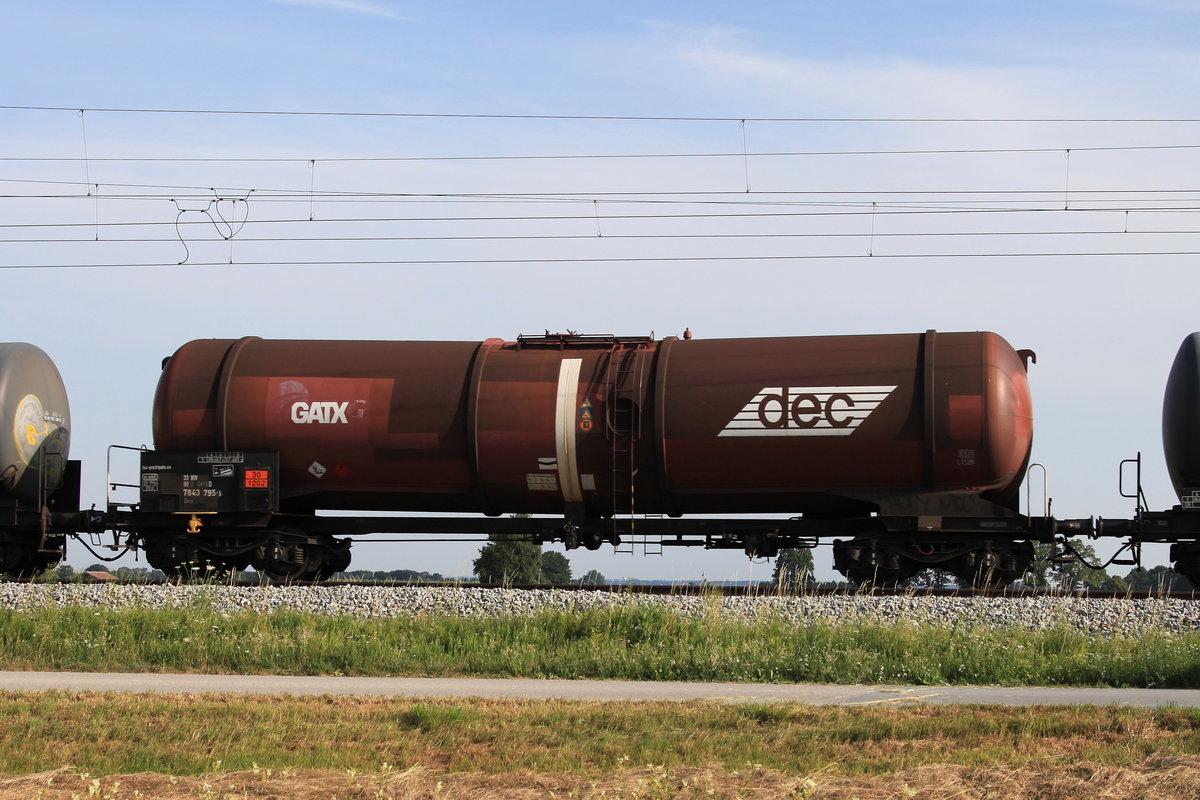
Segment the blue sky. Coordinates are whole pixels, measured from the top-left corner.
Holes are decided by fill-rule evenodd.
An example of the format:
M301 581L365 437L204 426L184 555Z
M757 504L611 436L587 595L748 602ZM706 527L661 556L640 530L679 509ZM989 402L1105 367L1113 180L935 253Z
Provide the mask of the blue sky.
M1179 340L1198 327L1194 177L1198 122L1095 123L767 122L766 118L1200 119L1198 12L1184 2L898 3L458 3L251 0L235 3L5 3L6 45L0 57L0 157L40 159L0 162L0 217L10 223L78 223L83 228L9 229L0 245L0 266L134 263L158 266L0 271L18 317L6 338L37 342L59 363L73 398L75 455L86 460L85 498L102 504L104 447L149 442L149 410L160 359L191 338L255 335L297 338L479 339L552 329L664 335L690 328L707 337L989 329L1040 355L1032 376L1037 416L1035 458L1049 465L1056 512L1063 516L1128 515L1115 490L1117 461L1143 450L1152 505L1172 503L1158 439L1162 386ZM572 553L575 570L644 577L762 577L771 569L738 556L687 552L663 559ZM224 115L113 113L95 109L144 109L719 118L723 121ZM362 549L354 566L466 573L474 549L464 548ZM208 196L250 220L232 243L219 239L216 226L186 228L188 263L170 225L183 207L195 221ZM720 157L347 162L339 158L589 155L726 154ZM714 208L757 212L806 209L815 214L776 218L645 218L648 209L693 214ZM576 215L563 222L429 221L428 217L510 217ZM393 237L376 242L253 242L271 237ZM621 239L628 235L758 234L740 239ZM478 236L592 236L596 239L477 240ZM874 155L766 156L831 151L875 151ZM110 161L144 157L257 161ZM115 242L118 229L160 242ZM295 261L385 261L298 267ZM46 197L76 194L86 181L100 197ZM334 223L344 217L386 217L375 223ZM108 226L120 220L153 223L135 230ZM413 194L368 202L363 193ZM717 205L684 203L702 191ZM935 208L965 213L900 215Z
M734 10L726 3L513 3L284 2L280 0L187 4L50 2L8 4L6 53L12 104L135 105L188 98L190 107L225 107L248 101L256 108L378 109L389 103L418 104L426 111L470 111L575 113L749 115L780 112L768 96L781 90L777 82L759 82L759 97L729 63L735 57L778 67L820 65L852 75L900 70L990 71L1018 78L1025 69L1092 79L1128 112L1137 98L1114 94L1137 78L1142 65L1194 62L1195 9L1188 3L1123 2L973 3L756 3ZM871 100L876 88L865 85L842 101L848 107ZM1038 93L1071 109L1059 86L1042 84ZM944 97L941 104L950 110L963 98ZM1169 93L1172 79L1167 73L1157 86Z

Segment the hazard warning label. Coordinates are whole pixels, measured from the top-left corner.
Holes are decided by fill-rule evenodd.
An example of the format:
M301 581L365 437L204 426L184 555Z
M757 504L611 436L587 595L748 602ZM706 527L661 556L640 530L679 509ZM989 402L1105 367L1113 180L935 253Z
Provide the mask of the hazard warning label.
M592 432L594 425L594 414L593 407L590 401L585 399L579 410L579 430L582 432Z

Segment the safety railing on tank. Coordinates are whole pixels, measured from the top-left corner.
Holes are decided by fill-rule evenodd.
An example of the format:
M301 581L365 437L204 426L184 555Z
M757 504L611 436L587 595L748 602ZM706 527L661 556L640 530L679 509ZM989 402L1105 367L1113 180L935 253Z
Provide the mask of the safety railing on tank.
M110 445L107 450L106 465L106 508L111 511L121 507L132 508L137 506L138 502L120 502L114 498L114 493L121 489L133 489L139 492L141 488L140 484L123 483L113 479L113 454L114 450L138 452L147 452L149 448L145 446L136 447L119 445Z
M1031 475L1035 467L1042 471L1042 519L1049 518L1051 501L1048 492L1048 471L1044 464L1034 462L1028 466L1026 474L1026 498L1027 524L1032 527L1033 514L1032 495L1032 484Z
M1144 512L1148 506L1146 502L1142 484L1142 460L1140 450L1134 459L1125 459L1120 462L1118 488L1120 495L1126 498L1135 499L1135 517L1138 521L1139 527ZM1135 464L1135 487L1132 493L1126 491L1126 466L1130 464Z

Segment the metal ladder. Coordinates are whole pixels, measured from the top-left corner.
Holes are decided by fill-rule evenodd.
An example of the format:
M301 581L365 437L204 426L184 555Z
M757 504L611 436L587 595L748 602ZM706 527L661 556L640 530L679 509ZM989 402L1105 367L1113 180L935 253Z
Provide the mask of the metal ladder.
M641 402L643 398L645 382L645 355L647 347L643 342L630 345L615 344L610 351L607 370L608 400L606 407L606 432L611 444L612 515L610 519L610 531L621 539L621 545L615 549L620 553L634 553L635 546L640 546L644 554L662 554L661 543L658 538L637 534L636 527L637 444L641 436Z

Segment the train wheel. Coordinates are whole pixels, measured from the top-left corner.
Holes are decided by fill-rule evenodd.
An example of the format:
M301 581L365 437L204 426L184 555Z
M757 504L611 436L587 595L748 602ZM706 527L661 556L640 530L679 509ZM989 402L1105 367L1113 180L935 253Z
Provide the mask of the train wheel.
M278 585L286 585L307 580L303 565L270 564L256 566L256 571L265 578L267 583Z
M30 582L44 571L45 565L29 562L23 565L6 567L5 574L16 581L25 583Z
M307 572L295 580L319 582L326 581L338 573L345 571L351 562L350 545L350 539L340 540L329 537L322 537L323 541L319 544L309 545L308 549L314 554L310 558L320 564L318 567Z
M251 561L247 558L218 558L213 560L212 564L224 574L232 578L239 573L247 569Z
M1173 542L1170 551L1170 557L1172 561L1174 570L1182 575L1195 586L1200 587L1200 542L1191 541Z
M23 582L31 581L45 569L48 564L37 557L36 549L31 545L18 545L10 543L3 550L3 572L15 580Z
M1200 565L1194 564L1190 564L1182 566L1177 562L1174 566L1175 571L1182 575L1185 578L1195 587L1200 587Z
M916 574L922 568L921 564L899 552L894 543L886 543L876 538L861 538L848 541L836 540L833 545L834 557L834 568L859 586L893 587Z
M29 581L62 560L65 546L65 537L58 535L47 535L44 540L32 533L14 532L0 536L0 571L17 581Z
M162 572L166 579L186 583L211 583L224 582L230 579L234 566L228 559L206 551L194 537L180 535L174 532L158 532L148 531L143 533L141 545L149 566Z
M237 537L230 539L209 542L200 547L200 555L206 565L223 577L231 580L235 578L239 572L246 570L251 565L252 555L245 548L246 540Z
M860 587L894 588L920 571L919 566L914 563L911 568L875 569L861 568L852 569L845 573L847 578Z
M144 531L142 535L142 548L148 564L154 569L159 570L169 580L186 580L189 572L188 566L196 561L197 553L192 545L181 537L166 532Z
M325 551L322 565L315 575L310 579L320 581L327 580L340 572L344 572L349 566L351 562L351 543L349 539L337 540L332 537L327 537L323 546Z
M284 584L303 581L318 580L326 561L327 548L319 544L313 544L299 531L291 529L277 529L269 532L267 538L253 551L250 564L271 583Z
M990 542L955 559L948 565L950 570L963 583L977 590L998 591L1023 576L1031 565L1034 557L1033 543L1027 542Z
M194 559L178 564L170 564L166 568L158 567L169 580L173 580L183 583L223 583L229 580L231 572L225 564L219 560L198 556Z
M258 574L269 584L283 585L310 580L314 570L311 562L303 552L303 545L294 545L284 548L284 554L276 553L270 544L259 548L259 552L265 552L266 558L256 558L251 565Z
M27 578L22 578L22 580L31 580L35 577L44 573L60 564L62 560L61 556L50 555L42 553L38 553L34 558L32 569L32 574Z

